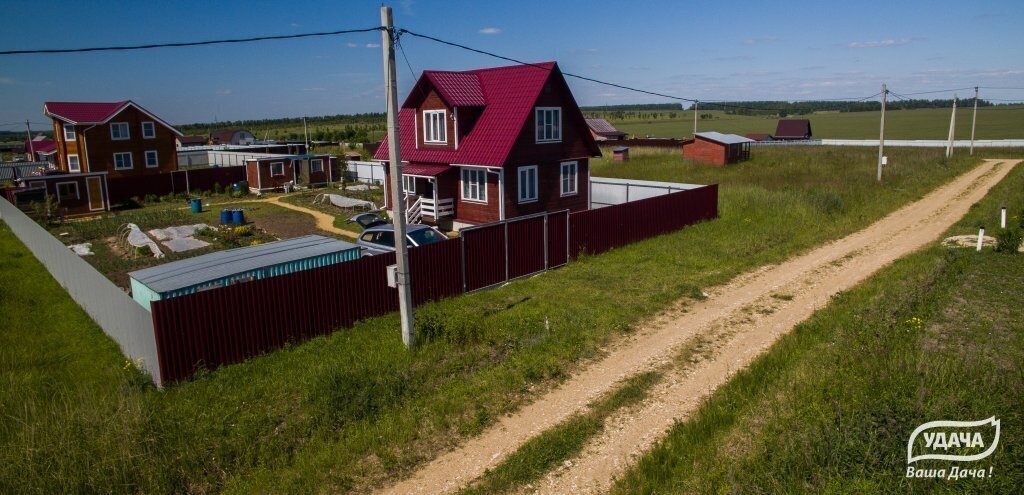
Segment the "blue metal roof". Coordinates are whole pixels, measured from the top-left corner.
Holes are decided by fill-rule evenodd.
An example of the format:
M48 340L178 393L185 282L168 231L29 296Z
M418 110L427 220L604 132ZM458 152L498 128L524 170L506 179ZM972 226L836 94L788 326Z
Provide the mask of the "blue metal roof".
M697 136L723 144L739 144L751 142L755 142L756 141L734 134L724 134L712 131L700 132L696 133Z

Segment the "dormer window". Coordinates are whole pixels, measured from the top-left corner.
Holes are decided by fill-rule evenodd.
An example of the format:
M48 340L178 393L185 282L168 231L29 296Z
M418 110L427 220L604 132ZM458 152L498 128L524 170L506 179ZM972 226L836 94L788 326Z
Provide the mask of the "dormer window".
M428 110L423 112L423 134L425 143L447 144L446 133L446 110Z
M63 133L65 141L73 141L76 139L75 134L75 125L66 123L63 126Z
M561 107L537 107L535 112L536 130L535 134L537 143L561 142Z

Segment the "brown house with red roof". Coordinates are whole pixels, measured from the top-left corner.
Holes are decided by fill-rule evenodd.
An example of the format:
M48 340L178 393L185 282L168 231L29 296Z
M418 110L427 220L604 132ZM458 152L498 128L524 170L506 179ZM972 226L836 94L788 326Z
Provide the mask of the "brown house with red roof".
M168 173L177 169L176 139L183 135L173 127L132 101L128 100L114 103L86 102L45 102L44 114L52 119L58 159L56 163L59 169L70 173L93 172L108 172L110 178L117 177Z
M777 128L774 135L772 136L773 140L806 140L812 138L811 124L808 119L780 119L777 124Z
M458 228L547 211L588 209L589 158L600 156L600 152L556 62L454 72L446 71L424 71L401 108L398 117L401 132L400 147L403 164L403 186L408 216L412 219ZM390 158L386 139L373 156L384 162Z

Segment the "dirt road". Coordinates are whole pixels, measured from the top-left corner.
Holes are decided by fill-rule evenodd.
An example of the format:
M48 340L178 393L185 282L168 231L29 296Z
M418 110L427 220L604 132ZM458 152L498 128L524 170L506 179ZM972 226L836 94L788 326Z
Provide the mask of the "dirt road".
M634 336L566 382L460 447L425 465L406 480L384 490L388 493L449 493L457 490L495 466L530 438L577 413L620 380L668 362L681 347L701 336L714 342L712 355L692 368L671 373L640 408L608 419L605 430L589 443L580 456L549 475L529 491L544 493L599 493L607 490L613 478L664 435L676 420L683 420L697 408L700 400L726 381L734 372L747 366L779 337L826 304L834 293L850 288L894 260L938 239L940 235L1003 178L1018 161L990 160L922 198L858 232L775 266L761 268L712 291L708 299L688 307L686 313L662 315Z

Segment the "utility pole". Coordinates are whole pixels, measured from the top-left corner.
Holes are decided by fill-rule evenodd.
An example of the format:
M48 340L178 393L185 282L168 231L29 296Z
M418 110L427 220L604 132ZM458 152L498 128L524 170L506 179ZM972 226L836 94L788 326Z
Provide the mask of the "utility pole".
M414 345L412 296L409 275L409 269L406 239L406 214L401 194L402 190L402 171L403 167L400 155L398 116L398 103L396 77L396 63L394 47L394 32L391 7L381 6L382 39L387 108L387 129L391 176L390 188L392 211L395 232L396 264L396 286L398 291L400 315L403 342L408 349Z
M885 116L887 97L887 88L885 83L883 83L881 94L882 98L881 103L881 109L880 132L878 157L877 166L877 181L882 181L882 171L884 156L884 134Z
M305 143L305 153L309 153L309 147L308 130L306 122L306 118L307 117L303 116L304 137Z
M697 131L697 122L698 118L697 111L697 106L698 102L694 101L693 105L694 117L694 128L693 132L694 136L696 135Z
M975 140L975 134L977 111L978 105L979 87L975 85L975 93L972 123L971 137L970 154L973 156Z
M27 137L29 156L29 161L33 162L37 160L34 153L34 144L32 138L29 120L26 120Z
M953 156L953 152L955 136L955 125L957 105L957 97L954 93L953 104L950 126L949 130L948 141L946 151L946 158L949 159Z

